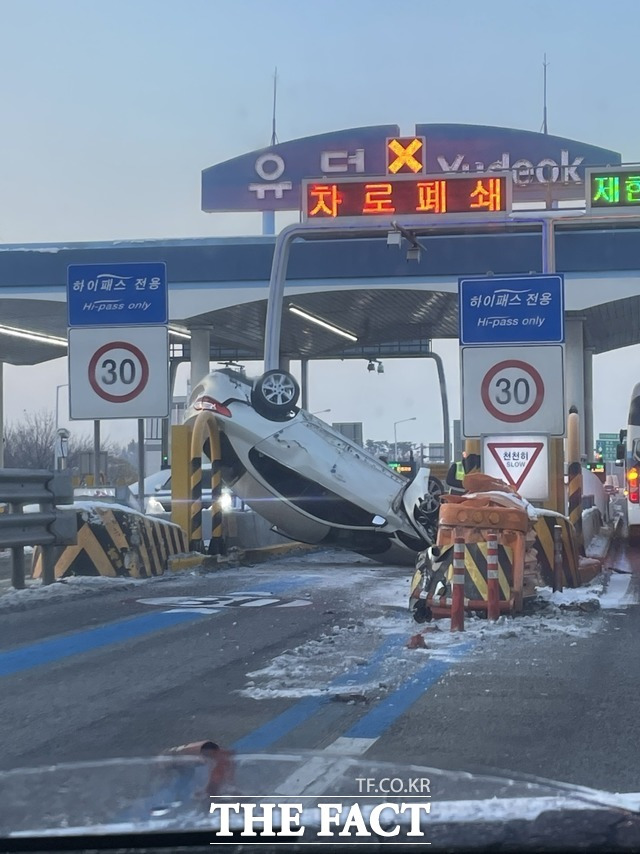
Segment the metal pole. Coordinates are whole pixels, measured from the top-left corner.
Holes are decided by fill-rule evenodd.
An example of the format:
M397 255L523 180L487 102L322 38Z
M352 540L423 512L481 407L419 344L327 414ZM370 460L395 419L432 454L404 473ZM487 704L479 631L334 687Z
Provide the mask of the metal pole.
M12 563L12 586L16 589L25 589L24 550L23 546L11 547ZM23 513L23 506L20 504L10 504L10 512L17 514Z
M309 391L308 387L309 379L309 371L308 367L309 363L309 359L301 359L301 409L308 411L309 409Z
M46 545L41 547L42 573L42 585L48 585L55 582L55 567L56 563L55 554L55 547L52 545Z
M569 413L567 439L568 473L568 511L569 519L575 528L578 539L582 545L582 468L580 460L580 418L576 407L572 406Z
M170 404L169 417L162 420L161 447L161 456L162 460L169 460L170 452L170 443L169 439L171 427L173 408L173 401L177 371L181 361L177 359L170 359L170 382L169 386Z
M3 383L4 378L3 374L4 362L0 361L0 468L4 468L4 381Z
M93 486L96 487L99 485L100 463L100 448L101 444L100 429L100 420L94 420L94 442L93 478Z
M452 587L451 610L451 632L464 631L464 603L465 581L465 554L466 546L463 538L456 537L454 541Z
M305 239L307 235L317 239L327 240L336 237L360 237L364 234L370 235L383 234L394 228L391 219L372 223L355 222L349 225L341 224L338 228L330 222L323 226L316 223L293 224L282 229L277 236L275 244L270 277L265 328L264 351L264 371L280 368L279 351L284 288L291 243L298 237ZM503 216L484 220L485 226L497 224L504 225L522 221L529 223L543 221L529 217ZM404 222L402 226L411 231L425 233L433 230L433 226L425 226L425 222L418 219L414 222ZM470 224L470 220L462 217L450 225L462 226Z
M275 235L275 211L262 211L262 234L265 236L270 236Z
M270 280L265 327L264 371L279 369L281 323L285 280L291 243L300 229L300 226L295 226L290 230L284 229L276 239Z
M444 460L445 464L449 465L451 461L449 410L445 376L443 362L439 354L432 352L425 356L434 360L436 364L441 395L444 442Z
M563 440L559 438L551 438L550 443L549 465L550 469L550 499L544 505L560 513L565 513L564 484L564 467ZM556 272L555 246L555 220L551 217L544 217L542 221L542 271L546 274Z
M585 451L589 460L593 458L593 453L595 448L594 435L593 402L593 360L594 348L589 347L584 349L583 359L584 365L583 369L584 383L584 419Z
M497 535L494 533L489 533L486 538L487 542L487 618L493 621L497 620L500 614L499 597L499 577L498 546Z
M394 460L397 461L397 422L395 422L394 425Z
M544 274L556 272L555 255L555 238L554 219L550 217L542 219L542 270Z
M559 525L555 525L553 534L554 544L554 564L553 587L553 591L563 592L563 559L562 536L562 527Z
M144 486L145 458L144 435L144 419L138 419L138 499L141 512L145 513L145 491Z

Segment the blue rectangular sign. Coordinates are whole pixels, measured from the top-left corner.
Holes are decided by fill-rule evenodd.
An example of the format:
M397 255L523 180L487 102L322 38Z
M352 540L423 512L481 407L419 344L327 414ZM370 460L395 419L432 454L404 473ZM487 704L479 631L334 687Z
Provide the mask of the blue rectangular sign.
M166 264L162 262L116 263L105 262L100 264L72 265L68 266L67 293L69 327L140 325L162 325L168 323L168 297Z
M466 345L535 344L555 344L564 342L564 280L562 274L506 277L459 278L459 331L460 343Z

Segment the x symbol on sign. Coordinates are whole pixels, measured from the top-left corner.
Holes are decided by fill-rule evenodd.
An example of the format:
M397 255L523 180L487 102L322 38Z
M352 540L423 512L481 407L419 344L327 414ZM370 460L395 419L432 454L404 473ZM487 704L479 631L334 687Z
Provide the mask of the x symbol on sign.
M414 173L420 172L424 165L413 155L422 148L422 141L416 137L405 147L396 139L391 140L388 145L390 151L397 155L395 160L389 165L389 172L393 174L397 173L403 166L407 166Z

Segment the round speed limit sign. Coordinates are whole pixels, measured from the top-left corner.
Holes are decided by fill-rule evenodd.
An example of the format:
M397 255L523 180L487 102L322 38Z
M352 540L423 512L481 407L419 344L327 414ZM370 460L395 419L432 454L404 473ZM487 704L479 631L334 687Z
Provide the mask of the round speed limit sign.
M538 433L553 436L563 436L565 428L564 379L564 354L562 345L526 345L512 347L466 346L462 348L462 421L463 435L470 438L485 435L500 435L512 433Z
M70 328L69 333L69 394L71 419L90 420L117 418L135 419L142 418L163 418L169 415L169 361L167 328L160 326L142 327Z
M140 349L132 344L122 341L106 343L95 352L89 363L88 372L89 383L98 396L107 401L114 403L125 403L132 400L142 392L147 384L149 376L149 363Z
M525 421L532 417L542 406L545 390L544 383L538 371L531 365L520 360L510 359L499 362L485 374L481 387L482 400L488 412L501 421L508 423L516 423Z

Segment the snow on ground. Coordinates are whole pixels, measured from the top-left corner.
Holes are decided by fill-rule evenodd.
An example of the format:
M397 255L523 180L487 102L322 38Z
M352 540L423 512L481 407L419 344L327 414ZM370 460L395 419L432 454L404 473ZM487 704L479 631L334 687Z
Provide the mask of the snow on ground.
M26 579L26 589L19 590L9 587L4 594L0 596L0 610L10 609L15 610L24 610L34 603L95 592L99 590L129 589L136 584L144 583L144 579L98 577L71 577L43 587L39 580Z
M27 578L25 589L18 590L10 586L4 587L0 581L0 610L25 610L33 606L44 604L54 599L72 598L80 596L101 594L105 592L129 590L137 586L153 584L173 581L179 583L186 573L180 576L172 575L157 576L149 579L141 579L125 577L87 576L70 577L58 580L52 584L44 586L41 581Z
M314 568L314 587L335 585L347 589L354 600L353 619L334 625L331 630L277 656L264 668L249 673L241 694L255 699L324 696L353 703L370 701L379 698L414 674L431 660L455 661L461 643L472 643L478 647L478 654L486 654L486 644L495 639L513 638L530 639L532 643L553 633L577 639L596 633L602 626L599 601L605 592L607 579L602 575L585 588L554 593L548 587L540 589L531 613L513 618L503 615L494 624L477 615L466 615L464 634L450 633L450 619L440 619L424 626L414 622L408 609L412 571L388 567L376 567L367 561L351 570L346 578L334 570L339 561L326 554L309 555L304 562ZM422 632L427 648L407 649L409 637ZM341 563L354 565L354 559L349 555ZM323 573L322 563L334 569Z

